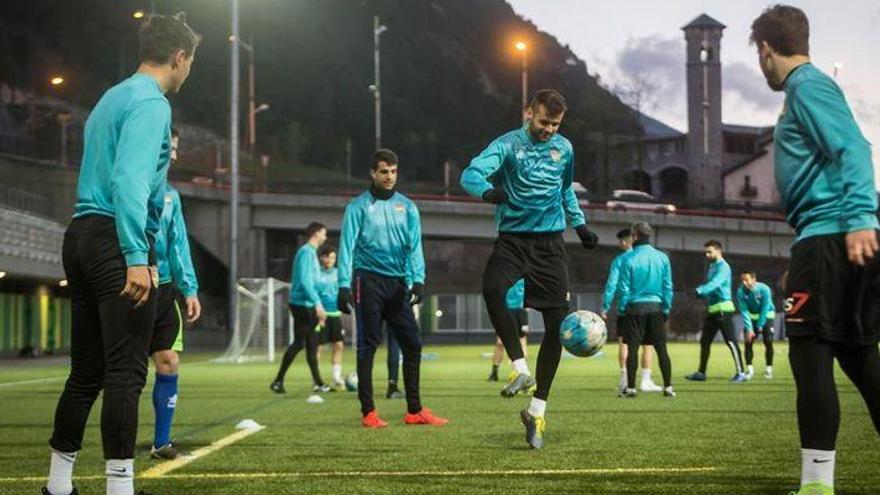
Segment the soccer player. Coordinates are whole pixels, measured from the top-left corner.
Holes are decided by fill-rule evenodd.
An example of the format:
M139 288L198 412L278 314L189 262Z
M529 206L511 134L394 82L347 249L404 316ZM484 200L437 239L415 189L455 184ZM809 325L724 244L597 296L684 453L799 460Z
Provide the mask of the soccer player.
M750 379L754 376L753 356L754 358L753 344L759 334L763 339L765 350L765 378L770 380L773 376L773 359L774 355L773 342L775 311L775 307L772 300L773 296L769 286L757 280L755 272L747 271L741 274L741 285L737 291L737 304L743 321L744 331L746 369L746 378Z
M511 397L538 384L530 405L519 414L526 429L526 440L532 448L542 448L546 402L561 356L560 325L569 310L568 273L563 236L567 221L575 229L585 249L593 249L598 243L597 236L588 229L572 185L574 162L572 144L557 132L567 109L564 97L555 90L544 89L536 92L527 110L524 126L496 139L473 160L461 176L461 185L472 195L496 205L496 222L499 235L485 269L483 279L483 293L489 315L517 374L501 391L502 396ZM519 341L517 324L506 305L506 293L519 278L525 278L526 305L543 313L545 332L537 360L537 381L531 376Z
M605 287L601 317L606 321L616 296L619 302L619 271L624 258L632 250L633 236L631 228L619 230L617 234L618 243L621 253L615 257L610 266L609 273ZM625 391L628 383L627 366L628 346L624 344L624 331L625 327L623 319L624 315L618 303L618 315L617 324L619 345L618 350L618 358L620 370L620 379L618 385L618 394L622 395ZM642 348L642 373L640 389L644 392L661 392L663 388L655 384L651 378L652 358L653 347L645 344Z
M735 333L732 320L735 309L732 299L731 288L732 270L724 258L721 242L714 240L709 240L704 245L704 253L710 264L707 273L706 282L695 290L697 296L706 300L708 305L706 318L702 329L699 371L684 377L692 381L705 381L708 362L712 343L719 330L733 357L736 372L730 381L737 383L746 382L741 355Z
M56 408L53 434L49 442L52 449L48 482L42 494L63 495L77 493L72 484L72 472L91 407L102 389L101 429L106 470L106 494L111 495L132 495L134 491L134 454L138 421L139 396L145 384L148 367L150 337L154 322L158 276L153 245L163 204L171 144L171 108L165 94L178 92L188 77L200 37L186 24L184 14L169 16L152 15L140 26L140 64L135 74L106 91L91 112L85 125L83 154L78 182L74 216L66 231L63 246L63 263L71 294L72 317L71 338L71 371Z
M150 351L156 370L156 374L152 397L155 416L154 440L151 449L151 458L167 460L178 458L178 452L171 441L171 426L178 399L178 371L180 360L178 353L183 351L183 337L184 321L178 302L180 296L184 297L187 323L194 323L201 315L201 306L198 297L198 283L192 263L179 193L169 183L164 196L164 205L160 218L160 226L155 239L155 251L158 264L159 286L156 292L156 317L150 347ZM176 128L172 128L170 160L172 164L177 160L179 136Z
M627 387L622 396L631 398L636 396L636 382L635 373L638 363L638 348L643 342L654 346L664 382L663 389L664 396L675 397L671 384L671 363L666 346L666 333L664 327L671 309L673 297L673 286L670 262L666 254L654 248L649 242L654 230L645 222L638 222L631 227L635 246L625 257L621 263L619 280L620 306L623 312L624 342L629 348L627 363Z
M838 85L809 61L809 23L803 10L781 4L767 9L752 23L751 40L756 45L761 68L771 89L785 92L784 107L775 128L775 174L788 221L798 235L792 248L785 294L786 326L789 343L789 359L797 390L797 410L802 456L801 487L797 495L830 495L834 494L835 444L841 415L834 378L834 359L864 398L875 427L880 433L880 355L877 348L880 331L880 298L877 291L879 279L877 202L870 145L863 136Z
M312 222L307 227L305 233L308 240L297 250L292 264L291 287L289 298L289 309L293 318L294 340L287 348L275 379L269 388L276 393L285 393L284 380L286 373L298 353L305 348L307 361L313 380L313 391L323 393L331 390L322 380L317 360L317 351L319 336L316 328L325 324L327 315L317 288L317 283L321 272L317 251L327 239L326 226L317 222Z
M419 329L412 307L424 300L425 263L422 249L420 217L416 204L395 190L398 173L398 157L392 150L380 149L373 153L371 170L372 184L368 190L352 200L347 206L343 218L339 257L339 284L338 307L346 313L354 309L357 323L357 358L358 396L361 403L362 425L369 428L380 428L388 425L378 415L373 401L372 372L374 355L382 337L382 322L386 322L400 346L403 356L403 371L407 409L404 421L407 425L423 424L444 425L448 420L434 415L430 409L422 406L420 398L419 379L422 343Z
M326 319L319 332L319 344L316 357L320 363L321 345L329 343L332 347L332 384L334 390L344 390L345 386L342 376L342 362L344 346L344 331L341 318L341 312L337 306L338 284L338 271L336 267L337 251L334 246L324 245L319 252L319 257L321 265L321 270L316 281L316 289L318 293L323 307L326 313Z
M520 345L522 346L523 358L527 360L528 315L524 307L525 287L525 283L524 279L519 279L508 291L506 297L507 306L519 328ZM500 338L496 336L496 340L493 352L492 363L492 370L487 381L498 381L498 371L504 356L504 347Z

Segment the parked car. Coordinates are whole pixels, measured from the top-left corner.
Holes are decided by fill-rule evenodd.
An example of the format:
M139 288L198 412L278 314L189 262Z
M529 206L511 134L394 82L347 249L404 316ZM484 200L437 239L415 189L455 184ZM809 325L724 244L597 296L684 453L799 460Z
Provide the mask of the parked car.
M612 199L606 202L606 209L614 211L647 211L666 214L674 214L676 211L676 206L672 204L658 202L656 198L646 192L635 190L613 190Z

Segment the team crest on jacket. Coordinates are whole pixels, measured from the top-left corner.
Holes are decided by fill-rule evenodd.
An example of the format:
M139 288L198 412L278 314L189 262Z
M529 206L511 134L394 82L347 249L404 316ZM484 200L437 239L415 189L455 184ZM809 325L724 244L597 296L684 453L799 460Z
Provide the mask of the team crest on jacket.
M562 154L559 150L555 149L551 149L549 153L551 158L554 162L559 162L562 156Z
M406 210L406 208L404 204L402 203L396 203L394 206L395 211L399 213L405 212Z
M165 194L164 198L164 202L167 204L169 204L173 202L173 199L171 194Z

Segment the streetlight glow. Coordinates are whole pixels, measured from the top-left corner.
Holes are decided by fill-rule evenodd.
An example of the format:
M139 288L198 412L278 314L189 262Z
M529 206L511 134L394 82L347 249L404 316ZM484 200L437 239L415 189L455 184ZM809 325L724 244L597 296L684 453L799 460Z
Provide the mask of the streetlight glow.
M64 83L64 78L59 76L55 76L50 79L50 83L54 86L58 86Z
M527 45L526 43L522 41L519 41L514 44L515 48L520 51L524 51L527 49Z
M142 10L137 10L132 13L132 17L135 19L142 19L145 15L144 11Z
M2 279L6 277L7 276L7 272L5 271L0 271L0 279Z
M60 280L58 284L61 287L67 287L68 285L68 283L67 279L62 279L64 280Z

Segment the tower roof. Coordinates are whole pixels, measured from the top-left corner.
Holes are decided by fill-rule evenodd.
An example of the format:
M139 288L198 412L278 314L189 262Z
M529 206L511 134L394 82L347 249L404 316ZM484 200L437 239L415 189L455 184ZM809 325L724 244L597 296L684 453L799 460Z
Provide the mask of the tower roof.
M699 16L693 20L688 24L682 27L683 30L694 28L713 28L724 29L727 27L720 22L704 13Z

